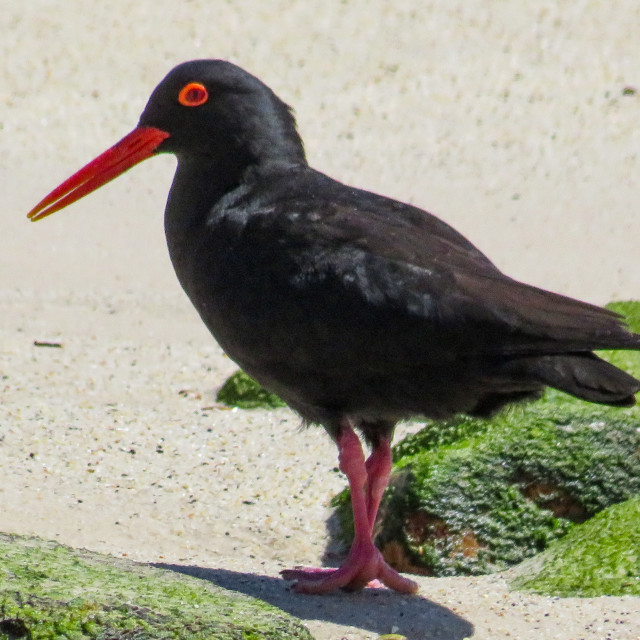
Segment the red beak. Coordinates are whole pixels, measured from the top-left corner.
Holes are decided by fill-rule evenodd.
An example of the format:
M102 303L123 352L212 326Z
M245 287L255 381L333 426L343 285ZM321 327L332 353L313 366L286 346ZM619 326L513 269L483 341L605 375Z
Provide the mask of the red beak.
M27 217L34 221L41 219L63 208L85 196L123 173L130 168L152 155L161 142L170 135L166 132L153 127L138 127L109 149L96 158L65 181L42 200L28 213Z

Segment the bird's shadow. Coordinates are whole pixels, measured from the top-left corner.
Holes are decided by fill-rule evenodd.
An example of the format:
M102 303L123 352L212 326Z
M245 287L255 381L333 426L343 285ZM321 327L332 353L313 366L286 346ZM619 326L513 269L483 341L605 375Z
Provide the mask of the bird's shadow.
M409 640L460 640L473 636L474 628L470 622L446 608L418 595L408 596L385 589L367 589L353 593L340 591L323 595L303 595L293 592L284 580L270 576L194 566L155 563L155 567L184 574L204 580L231 591L239 592L266 602L296 617L308 620L314 619L363 629L376 634L395 633L405 636Z

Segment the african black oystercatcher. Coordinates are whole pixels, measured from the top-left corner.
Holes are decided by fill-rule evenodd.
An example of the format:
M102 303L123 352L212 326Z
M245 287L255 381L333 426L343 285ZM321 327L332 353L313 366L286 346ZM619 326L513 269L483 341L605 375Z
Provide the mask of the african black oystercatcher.
M227 61L203 60L179 64L154 90L136 129L53 191L28 214L35 221L65 207L154 153L173 152L179 161L165 211L165 227L170 256L180 283L218 343L249 375L280 396L308 423L321 424L338 445L340 466L350 485L355 534L352 548L340 569L296 569L282 572L300 592L319 593L338 588L359 589L376 578L397 591L415 593L417 585L388 566L372 542L372 530L391 467L390 441L397 421L417 415L438 419L459 413L486 417L511 402L538 396L547 385L585 400L617 406L633 405L640 382L594 355L594 349L640 349L640 334L629 333L616 313L517 282L501 273L476 247L448 225L421 209L342 184L310 168L290 108L258 79ZM372 453L365 462L357 430L372 447Z

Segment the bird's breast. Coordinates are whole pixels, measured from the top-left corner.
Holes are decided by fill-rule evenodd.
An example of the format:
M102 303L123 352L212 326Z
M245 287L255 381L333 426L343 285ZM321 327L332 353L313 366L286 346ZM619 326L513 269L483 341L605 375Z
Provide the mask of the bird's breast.
M178 279L203 321L227 354L246 369L258 361L284 359L291 350L294 338L291 334L291 328L304 326L303 311L291 287L291 274L295 268L289 255L283 251L275 239L249 237L246 228L235 220L223 220L173 234L168 239L170 256Z

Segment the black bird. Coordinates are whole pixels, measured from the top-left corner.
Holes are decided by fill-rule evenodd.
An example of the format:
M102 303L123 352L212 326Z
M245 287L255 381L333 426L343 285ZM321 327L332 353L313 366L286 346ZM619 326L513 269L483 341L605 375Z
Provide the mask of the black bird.
M170 256L179 280L207 327L229 356L260 383L283 398L308 423L321 424L338 445L340 467L349 479L356 535L349 556L339 569L298 569L282 572L300 592L319 593L337 588L358 589L376 579L401 592L416 592L417 585L388 566L372 542L373 525L391 469L390 443L397 421L418 415L439 419L459 413L487 417L508 403L539 396L546 385L588 401L617 406L632 406L640 382L594 355L593 349L640 349L640 335L629 332L614 312L517 282L501 273L493 263L456 230L419 208L339 183L308 166L291 109L257 78L225 60L189 61L174 68L153 92L136 129L57 188L29 213L31 220L39 220L82 197L154 153L175 153L178 162L165 213L165 227ZM366 463L356 430L373 449Z

